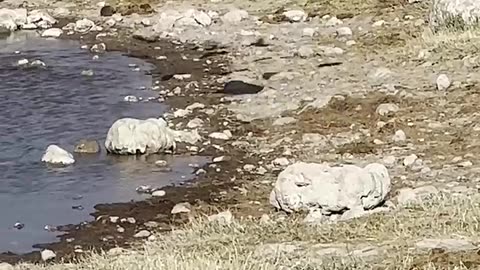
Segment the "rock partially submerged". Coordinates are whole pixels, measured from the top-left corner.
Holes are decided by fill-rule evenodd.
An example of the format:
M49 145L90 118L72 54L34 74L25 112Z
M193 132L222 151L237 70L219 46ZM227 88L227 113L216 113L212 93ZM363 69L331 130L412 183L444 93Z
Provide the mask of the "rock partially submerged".
M46 151L41 160L43 162L54 164L58 164L69 165L75 163L75 161L72 154L71 154L65 150L56 145L50 145L46 150Z
M325 215L340 213L355 209L368 210L372 209L384 201L391 188L391 182L389 174L385 166L377 163L370 164L363 168L352 165L346 165L334 167L324 164L309 163L299 162L288 167L280 173L270 196L270 203L278 209L281 209L287 212L293 212L305 209L311 210L318 209Z
M74 152L79 153L96 153L100 152L100 147L99 143L95 140L82 139L76 143L74 150Z
M110 153L125 155L128 154L135 154L156 153L175 150L176 145L174 132L169 128L166 121L162 119L157 119L153 118L142 120L131 118L123 118L116 121L109 130L107 136L105 143L106 150Z

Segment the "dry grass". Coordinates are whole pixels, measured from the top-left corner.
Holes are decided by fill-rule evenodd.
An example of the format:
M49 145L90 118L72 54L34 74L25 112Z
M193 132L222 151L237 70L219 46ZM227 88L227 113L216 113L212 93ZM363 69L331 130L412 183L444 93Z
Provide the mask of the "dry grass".
M462 254L450 258L448 254L418 254L408 249L414 245L415 241L425 238L474 238L480 228L480 207L480 195L471 198L442 196L429 203L387 214L378 214L348 222L315 226L306 226L293 217L275 224L261 224L257 221L247 220L239 220L229 226L214 225L201 220L196 221L179 231L157 236L157 240L149 242L135 250L131 250L119 255L94 254L75 264L42 266L22 265L17 269L45 270L70 269L113 269L117 270L128 269L200 269L330 269L444 269L452 264L462 269L465 260L471 264L473 260L480 263L480 257L476 254ZM389 256L376 256L373 261L368 262L351 257L335 258L322 258L315 254L315 243L348 243L353 246L361 243L382 246ZM296 251L280 253L266 251L265 243L290 243L300 248Z

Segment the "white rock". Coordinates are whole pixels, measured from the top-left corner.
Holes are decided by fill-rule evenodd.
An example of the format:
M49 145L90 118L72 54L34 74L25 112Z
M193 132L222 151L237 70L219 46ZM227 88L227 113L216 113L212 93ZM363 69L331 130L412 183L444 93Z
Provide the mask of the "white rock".
M0 263L0 270L14 270L14 267L10 264L3 262L4 263Z
M141 20L141 24L145 26L151 26L152 24L151 20L148 18L144 18Z
M397 143L406 141L407 138L405 132L402 130L397 130L393 136L392 137L392 141Z
M455 27L472 26L470 25L478 26L478 22L480 17L480 2L473 0L434 0L432 6L430 10L430 17L429 21L431 25L435 28L446 27ZM452 21L458 23L453 25Z
M0 11L0 32L12 32L16 30L26 24L27 18L27 10L25 9L11 9L1 8Z
M249 16L248 12L244 10L234 9L236 10L232 10L223 15L221 19L224 23L232 24L236 24L240 23L243 20L247 19Z
M283 118L279 118L275 119L272 125L277 126L281 126L289 124L296 122L296 119L292 117L281 117Z
M212 24L212 20L210 16L206 13L202 11L197 11L193 13L193 17L197 23L205 27L210 25Z
M410 155L404 158L403 164L405 167L409 167L413 165L418 158L417 155L413 154Z
M434 249L440 249L444 250L448 252L454 252L469 251L478 249L478 247L472 244L472 242L467 240L461 239L423 239L415 244L416 248L422 250L428 251Z
M38 67L40 66L45 67L46 65L43 61L39 60L35 60L31 62L30 65L30 66L34 67Z
M41 35L43 37L52 37L56 38L60 37L63 33L63 30L58 28L52 28L44 31Z
M201 109L205 108L205 105L201 103L196 102L186 107L185 109L189 111L193 111L197 109Z
M430 198L438 194L440 192L439 191L436 187L432 186L424 186L413 189L411 188L404 188L399 190L397 198L397 201L399 205L404 206L411 204L417 204L421 203L425 200Z
M394 166L396 162L396 158L393 156L387 156L383 158L383 164L388 167L390 167Z
M94 29L95 27L95 23L92 21L88 19L82 19L77 21L76 21L74 29L74 31L82 33L90 32L89 31Z
M191 120L187 123L187 127L192 129L197 128L198 128L204 125L204 121L201 119L199 118L195 118Z
M162 197L166 195L166 192L163 190L157 190L151 193L153 194L150 194L154 197Z
M40 10L34 10L29 13L29 14L27 18L27 23L30 24L35 24L41 28L48 28L57 23L57 20L51 16L51 15L44 11Z
M348 27L344 26L346 27L341 27L336 30L337 36L338 37L346 37L348 38L352 36L353 34L353 33L350 27Z
M339 19L336 17L331 17L325 24L325 26L329 27L334 26L335 26L343 24L343 21Z
M139 101L139 100L136 96L130 95L129 96L125 96L123 100L126 102L128 102L135 103Z
M95 44L91 47L90 51L95 53L99 53L107 51L106 50L106 44L104 43L97 43L99 44Z
M276 158L272 163L276 166L280 166L282 167L287 166L291 163L290 162L287 158L281 157L283 158Z
M51 145L47 147L46 151L42 157L41 161L43 162L55 164L62 164L67 165L75 163L75 161L72 154L69 153L65 150L56 145Z
M231 137L226 134L222 132L214 132L210 134L209 133L209 138L220 140L229 140Z
M311 37L313 37L315 35L316 31L314 28L304 28L302 32L302 36Z
M171 214L185 213L189 213L191 210L191 205L187 202L183 203L179 203L175 205L171 211Z
M44 262L54 259L56 256L56 254L51 250L46 249L42 251L41 252L41 257Z
M138 232L133 236L136 238L146 238L150 236L151 234L152 233L146 230L142 230Z
M229 211L225 211L214 215L208 216L208 221L217 223L221 225L230 225L233 221L234 218L231 212Z
M291 165L281 172L270 195L270 203L277 208L289 212L297 211L301 209L305 209L320 208L323 213L341 212L345 210L362 208L367 210L375 207L384 200L391 188L391 183L389 174L385 166L377 163L370 164L363 168L352 165L345 165L337 167L331 167L325 164L306 163L301 162Z
M117 216L110 216L109 219L111 223L117 223L119 221L119 217Z
M297 55L303 58L308 58L312 57L315 53L315 52L311 46L305 45L303 46L301 46L297 51Z
M290 10L283 13L283 15L291 22L302 22L306 20L308 16L308 15L305 11L301 10Z
M383 103L378 106L376 110L376 113L382 116L385 116L393 114L399 111L399 106L395 104L389 103Z
M23 66L28 64L29 62L29 60L27 59L21 59L17 61L17 66Z
M441 74L437 77L436 81L436 85L438 90L440 91L444 91L448 89L451 85L451 82L447 75L443 74Z
M385 23L385 21L384 20L380 20L375 22L371 25L374 27L379 27L384 25Z
M109 130L106 138L105 145L106 149L109 153L122 154L135 154L139 153L143 154L147 153L156 153L168 150L173 150L177 147L175 141L177 134L169 128L165 120L152 118L144 120L129 118L123 118L116 121Z

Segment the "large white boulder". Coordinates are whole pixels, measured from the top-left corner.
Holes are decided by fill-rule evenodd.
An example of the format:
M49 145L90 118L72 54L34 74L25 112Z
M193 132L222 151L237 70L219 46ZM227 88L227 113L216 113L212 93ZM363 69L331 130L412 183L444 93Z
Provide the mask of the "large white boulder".
M478 25L480 16L480 1L476 0L434 0L432 6L430 14L430 24L434 27L460 27L472 25Z
M75 163L75 161L72 154L71 154L65 150L56 145L51 145L49 146L48 146L41 160L43 162L54 164L58 164L69 165Z
M110 153L121 154L135 154L156 153L168 150L174 150L176 146L175 137L175 132L169 128L165 120L153 118L142 120L130 118L124 118L116 121L109 129L105 143L106 150Z
M326 164L308 163L300 162L289 166L283 171L279 175L274 187L270 195L270 203L277 208L289 212L298 211L304 209L320 209L323 214L328 215L334 213L340 213L348 210L357 209L369 210L377 206L384 201L391 188L391 182L389 174L385 166L377 163L370 164L363 168L352 165L345 165L336 167L332 167Z
M27 17L27 10L25 9L9 9L4 8L0 9L0 32L12 32L16 30L21 26L22 26L26 23Z

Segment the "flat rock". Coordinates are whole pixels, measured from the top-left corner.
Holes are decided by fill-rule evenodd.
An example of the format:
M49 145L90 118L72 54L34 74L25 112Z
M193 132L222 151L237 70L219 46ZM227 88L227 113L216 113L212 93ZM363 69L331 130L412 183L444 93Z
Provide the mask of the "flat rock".
M100 146L98 142L98 141L90 139L82 139L76 143L74 148L74 152L79 153L91 153L91 154L100 152Z
M191 207L190 203L186 202L182 203L179 203L175 205L171 211L171 214L188 213L191 211Z
M60 37L63 33L63 30L58 28L51 28L46 30L40 35L43 37L51 37L56 38Z
M442 249L448 252L457 252L475 250L479 248L470 241L462 239L424 239L417 242L415 245L416 248L422 250Z
M305 11L301 10L288 10L290 11L286 11L282 14L291 22L302 22L306 20L308 16L308 15Z
M150 236L151 234L152 233L146 230L142 230L138 232L133 236L136 238L146 238Z
M41 252L41 257L44 262L46 262L55 258L56 256L55 252L51 251L53 250L46 249L42 251Z
M230 81L225 84L223 89L223 93L233 95L234 95L255 94L263 90L265 88L262 86L256 85L237 80L232 80L234 81Z
M244 10L235 9L228 12L221 17L222 22L230 24L237 24L241 22L243 20L247 19L249 16L248 12Z

